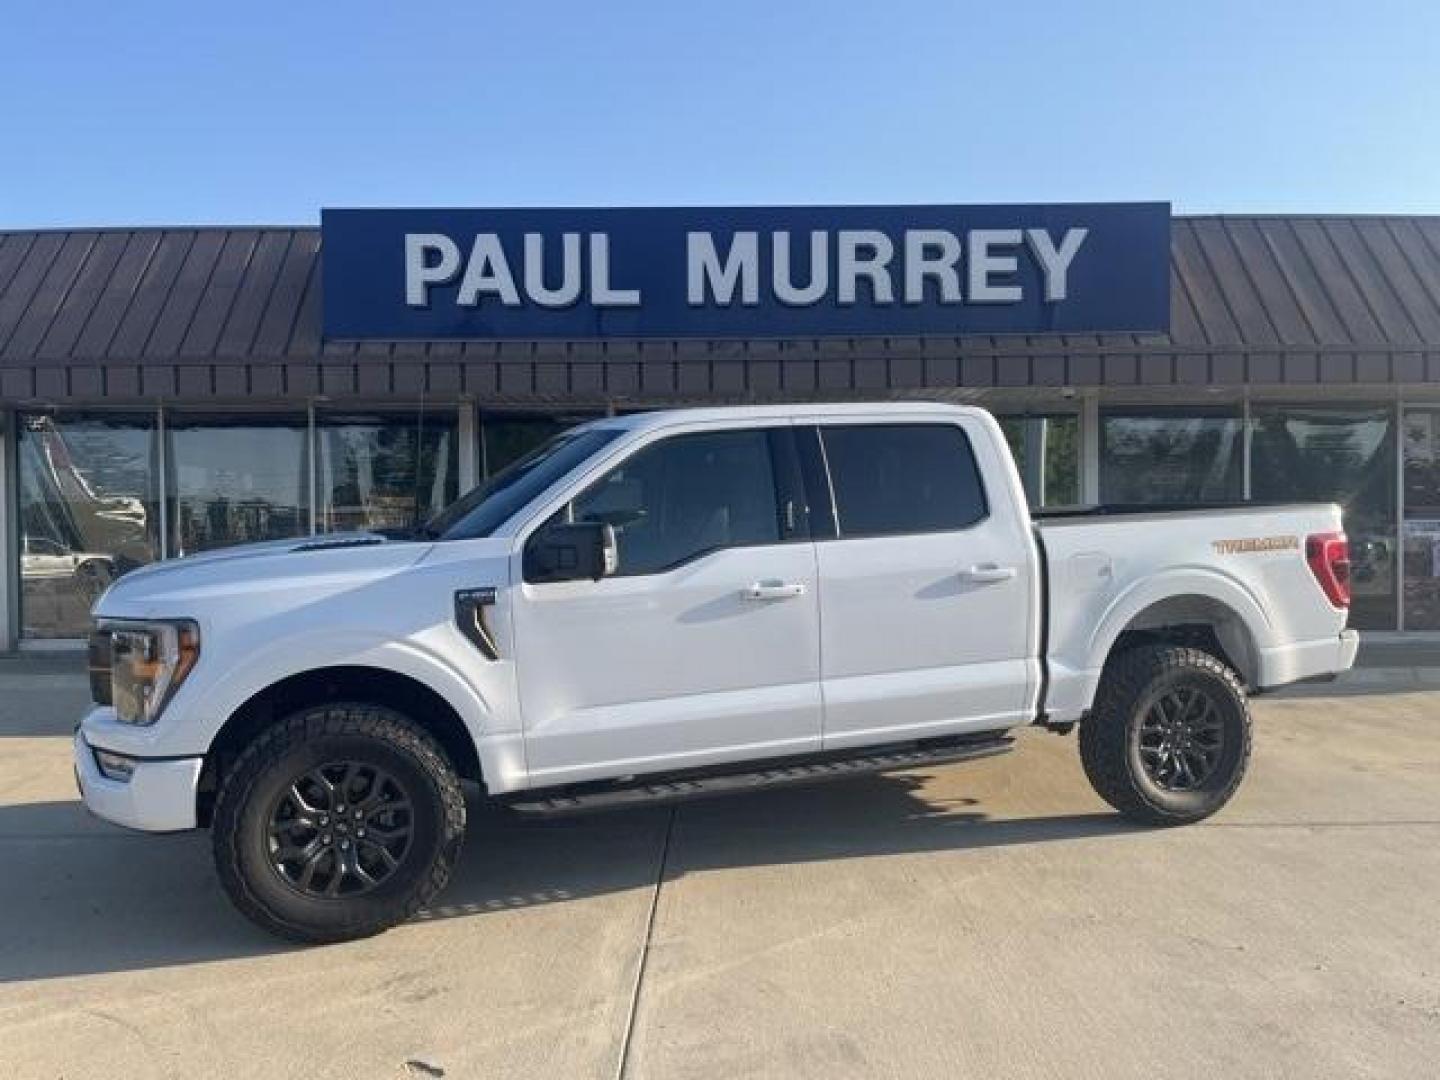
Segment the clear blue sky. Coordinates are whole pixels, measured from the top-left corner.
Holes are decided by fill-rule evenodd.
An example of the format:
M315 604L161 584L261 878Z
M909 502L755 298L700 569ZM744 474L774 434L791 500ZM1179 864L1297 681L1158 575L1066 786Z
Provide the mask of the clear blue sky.
M1440 212L1440 2L1263 0L1131 3L787 0L644 0L409 2L79 3L8 0L0 36L0 227L156 223L314 223L321 205L608 205L1054 201L1170 199L1178 211Z

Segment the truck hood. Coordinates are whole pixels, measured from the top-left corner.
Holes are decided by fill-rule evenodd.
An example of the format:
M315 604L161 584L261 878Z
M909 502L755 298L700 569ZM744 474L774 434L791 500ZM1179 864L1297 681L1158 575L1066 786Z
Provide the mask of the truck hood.
M220 602L243 595L246 608L267 594L284 594L293 604L311 602L326 595L358 587L408 569L421 561L437 546L435 541L392 540L374 533L345 533L248 544L156 563L137 569L116 580L94 605L95 616L121 618L198 617ZM483 541L467 541L468 554L481 559L491 553L470 545L489 546ZM506 551L504 542L496 542L496 554Z

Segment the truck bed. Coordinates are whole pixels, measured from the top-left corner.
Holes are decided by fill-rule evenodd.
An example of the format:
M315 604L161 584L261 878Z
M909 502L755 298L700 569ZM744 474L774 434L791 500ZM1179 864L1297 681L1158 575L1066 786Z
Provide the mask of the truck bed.
M1078 719L1093 695L1106 656L1121 633L1151 624L1192 622L1214 625L1229 658L1252 688L1278 685L1334 668L1343 616L1323 594L1306 559L1306 538L1341 530L1341 510L1334 503L1248 503L1216 505L1113 504L1043 510L1032 515L1044 566L1045 656L1045 698L1042 707L1048 717L1064 722Z

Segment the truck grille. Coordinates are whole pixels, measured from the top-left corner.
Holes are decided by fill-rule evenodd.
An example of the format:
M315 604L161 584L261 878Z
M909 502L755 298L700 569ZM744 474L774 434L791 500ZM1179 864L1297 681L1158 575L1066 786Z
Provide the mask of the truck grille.
M107 706L113 704L111 675L112 657L111 634L109 630L97 628L90 635L88 645L88 672L92 699L95 704Z

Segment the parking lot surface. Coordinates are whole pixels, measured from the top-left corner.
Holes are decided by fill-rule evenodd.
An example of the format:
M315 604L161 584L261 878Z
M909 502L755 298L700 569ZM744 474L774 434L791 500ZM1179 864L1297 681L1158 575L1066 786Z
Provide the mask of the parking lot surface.
M1016 752L998 759L721 801L533 823L472 804L472 830L458 875L425 917L368 942L301 950L273 941L234 913L215 882L205 834L131 835L90 818L75 797L68 756L70 726L87 696L79 676L34 665L0 670L0 1077L409 1077L491 1078L980 1077L1431 1077L1440 1058L1440 694L1371 677L1342 694L1259 699L1253 769L1236 802L1208 823L1171 831L1127 827L1088 790L1072 738L1026 732Z

